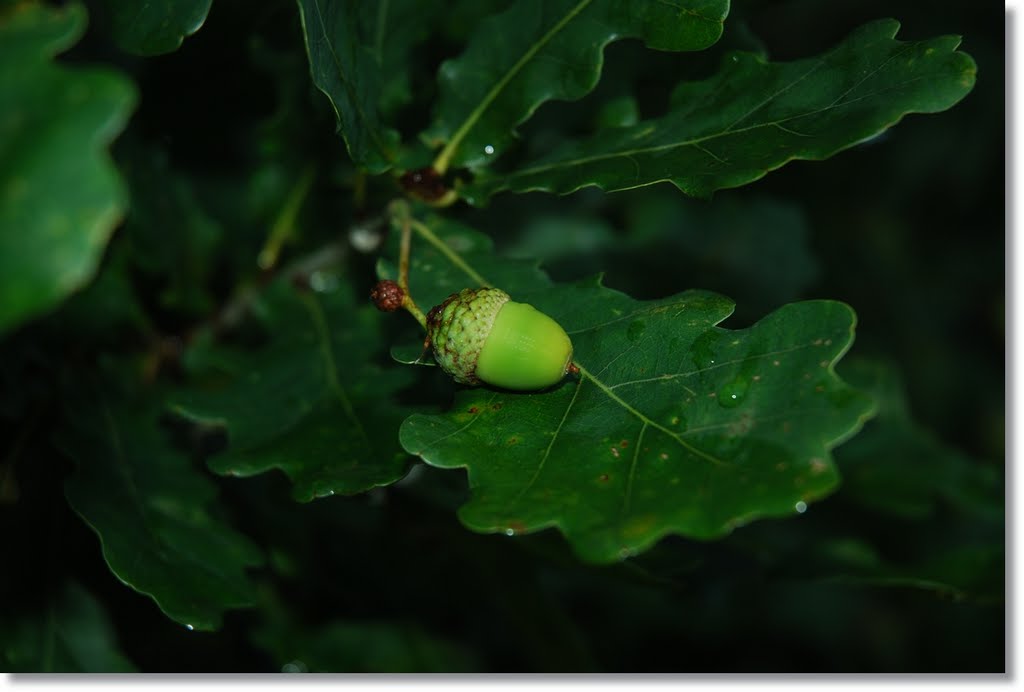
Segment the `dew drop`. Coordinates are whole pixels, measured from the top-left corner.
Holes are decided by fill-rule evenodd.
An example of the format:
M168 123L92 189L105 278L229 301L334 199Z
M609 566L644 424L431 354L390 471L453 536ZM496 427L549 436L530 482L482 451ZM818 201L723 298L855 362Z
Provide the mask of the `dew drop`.
M493 146L488 144L489 145L485 145L484 149L484 153L488 155L493 155L495 151L495 150Z
M749 386L748 381L744 379L736 379L722 387L717 394L717 401L722 407L729 408L734 408L741 404L744 400Z
M194 629L193 625L189 624L186 624L185 626L188 631L193 631Z
M335 290L339 285L339 280L338 276L332 273L323 271L314 271L309 277L309 285L315 292L322 293L327 293Z
M283 665L281 671L283 673L304 673L308 672L308 668L304 662L300 660L294 660Z
M505 531L505 535L510 537L515 535L515 531L511 528L507 528Z
M374 252L379 248L383 241L383 233L376 228L364 225L355 225L349 229L349 241L353 248L360 253L367 254Z
M694 341L691 348L692 356L692 361L698 370L703 370L715 365L716 361L714 355L716 347L721 338L720 333L710 330Z
M803 501L798 501L794 507L797 513L803 514L806 511L807 507L806 503Z

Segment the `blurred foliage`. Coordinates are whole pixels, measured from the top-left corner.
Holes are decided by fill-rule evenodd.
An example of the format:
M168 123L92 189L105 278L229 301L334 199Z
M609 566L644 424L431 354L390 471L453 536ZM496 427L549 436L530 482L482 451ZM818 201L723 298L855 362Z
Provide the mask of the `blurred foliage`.
M752 522L713 542L670 536L631 558L600 566L581 561L560 532L488 536L469 531L456 514L472 497L466 474L421 464L398 450L398 424L412 410L444 415L460 394L436 368L404 367L388 355L421 339L407 315L382 316L358 302L376 280L378 253L390 232L382 211L401 190L392 174L370 175L353 163L307 48L299 2L159 2L133 26L115 0L97 0L52 11L27 1L0 5L1 36L18 7L83 20L25 65L56 80L101 78L120 95L91 118L45 107L46 123L76 133L74 147L38 150L104 170L105 144L124 126L110 150L122 183L97 194L54 176L37 210L62 214L106 209L85 246L66 236L74 264L28 244L44 237L19 224L0 227L4 281L38 275L22 255L69 278L6 304L0 359L0 523L7 538L0 589L0 668L17 671L221 671L972 672L1005 670L1004 20L1003 8L966 2L735 0L716 44L695 53L652 50L633 38L606 45L599 82L577 101L537 100L503 166L539 157L563 141L662 117L677 83L713 78L729 51L755 52L775 64L821 55L868 22L892 16L906 42L956 34L977 65L977 83L965 100L939 115L917 116L824 162L792 162L753 184L694 201L666 183L607 195L591 187L569 195L497 193L483 209L457 203L438 214L489 234L499 257L565 285L594 280L643 301L703 288L736 301L723 329L742 330L789 302L819 299L844 301L858 314L856 341L836 373L877 401L878 416L834 452L839 488L798 515ZM393 33L381 33L380 15L362 12L352 34L382 49L352 58L390 75L373 95L373 114L406 146L400 160L429 162L432 152L416 136L434 125L443 62L460 57L481 23L514 3L465 1L415 11L415 3L395 2ZM384 460L372 478L331 477L334 496L298 503L302 461L318 451L307 430L345 436L318 416L329 412L394 430L371 440ZM0 69L0 130L34 120L9 116L29 101L7 62ZM8 158L0 159L0 194L10 195ZM171 32L157 36L131 29L166 21ZM140 95L126 126L132 88Z

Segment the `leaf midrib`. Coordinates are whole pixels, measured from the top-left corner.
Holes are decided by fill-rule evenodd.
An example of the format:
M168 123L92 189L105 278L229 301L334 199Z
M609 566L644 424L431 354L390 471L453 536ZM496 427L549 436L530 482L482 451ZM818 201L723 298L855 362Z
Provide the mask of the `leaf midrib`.
M330 55L339 79L349 98L360 121L368 124L370 120L362 106L362 100L357 97L353 84L349 80L327 31L325 22L319 0L312 0L320 27L320 35ZM364 130L368 135L377 151L387 162L393 162L393 155L380 139L375 127L365 127ZM340 121L341 116L337 105L329 93L325 89L320 88L328 98ZM305 29L305 15L300 11L300 18ZM307 38L307 48L308 46L308 31L303 31ZM315 83L317 77L313 74Z
M729 136L741 135L764 128L776 127L800 136L815 137L784 128L784 123L842 108L893 90L901 89L915 82L935 78L933 74L923 75L864 94L854 99L843 101L844 97L880 71L884 66L913 48L918 44L910 43L902 50L892 55L826 106L791 115L778 120L760 122L741 128L734 128L737 124L771 103L781 95L814 72L827 62L827 57L820 58L805 72L780 89L722 130L701 136L654 146L627 149L541 164L505 173L495 181L505 188L509 180L537 175L550 171L571 168L606 160L658 153L691 146L702 150L713 157L718 158L711 152L701 147L703 143ZM917 111L900 109L893 117L893 123L906 115ZM649 122L636 125L638 129L652 126Z
M442 174L446 172L454 155L464 139L502 92L536 54L546 45L568 24L594 0L582 0L568 11L557 23L526 51L492 87L448 141L433 163L433 169Z
M351 400L339 379L338 369L333 350L326 318L321 305L312 295L303 294L303 302L306 306L315 329L320 346L326 372L327 386L341 406L346 416L355 427L361 439L368 448L372 450L373 446L360 418L357 414Z

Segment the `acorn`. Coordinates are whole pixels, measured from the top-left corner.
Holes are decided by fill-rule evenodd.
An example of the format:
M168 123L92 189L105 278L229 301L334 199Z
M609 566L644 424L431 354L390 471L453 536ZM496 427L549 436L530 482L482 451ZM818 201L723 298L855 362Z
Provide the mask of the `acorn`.
M426 317L427 339L438 365L460 383L470 385L486 384L512 390L540 390L556 384L569 372L574 370L572 363L573 348L567 333L555 320L527 304L512 301L507 293L497 288L463 289L429 311Z

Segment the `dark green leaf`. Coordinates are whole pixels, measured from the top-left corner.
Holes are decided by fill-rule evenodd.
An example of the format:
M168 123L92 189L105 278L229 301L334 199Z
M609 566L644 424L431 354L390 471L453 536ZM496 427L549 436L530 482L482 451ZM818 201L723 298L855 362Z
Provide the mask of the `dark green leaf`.
M633 191L620 196L624 219L622 229L613 228L604 218L584 210L569 208L524 219L515 239L503 245L510 256L539 258L553 275L572 278L605 270L608 285L643 296L661 295L697 286L733 295L745 316L760 315L778 305L800 299L820 275L820 266L809 248L810 232L800 206L773 198L735 193L721 193L712 204L680 196L676 190L662 186Z
M250 541L215 517L211 509L217 494L211 481L196 470L185 456L171 449L167 438L158 427L161 402L127 399L90 385L80 385L66 395L69 424L59 435L58 446L77 462L77 471L66 480L65 492L70 504L99 536L106 561L117 577L134 589L152 597L164 613L191 629L210 630L219 627L224 610L251 605L255 595L244 569L261 563L260 553Z
M719 189L742 186L795 159L821 160L883 132L911 112L933 113L952 107L974 87L976 64L967 54L955 51L961 40L951 35L914 43L893 40L900 24L889 19L864 26L823 56L789 63L769 63L756 54L734 53L727 57L719 73L706 81L682 84L674 91L672 111L666 116L615 131L604 130L591 139L563 146L545 157L509 172L484 174L459 189L462 196L479 205L495 192L541 190L565 194L591 184L610 192L669 181L688 194L704 197Z
M489 283L503 287L516 300L531 303L560 322L570 334L582 374L542 393L518 394L484 388L459 390L450 414L412 416L402 425L401 440L406 449L439 468L467 468L474 498L459 512L464 523L475 530L520 533L556 526L584 559L605 562L632 555L671 533L714 539L757 517L799 514L809 502L829 494L838 483L829 450L856 430L872 412L872 401L841 382L832 369L853 339L854 315L848 306L823 300L787 305L747 329L729 330L715 327L732 312L732 301L710 293L693 290L661 300L639 302L590 280L570 285L554 285L535 268L489 256L487 242L466 229L432 220L417 240L413 276L443 288L425 293L432 302L452 285Z
M85 11L76 3L57 10L35 3L21 3L0 12L0 332L49 309L90 279L125 205L124 189L103 148L121 131L137 97L130 82L108 70L56 67L51 58L75 43L85 28Z
M380 69L379 105L382 115L393 115L401 108L412 101L415 93L424 91L414 80L427 78L426 71L428 67L417 50L438 28L439 20L447 19L449 13L453 11L452 3L425 3L420 0L388 0L375 3L360 3L360 26L362 35ZM471 6L483 3L472 2Z
M899 378L893 366L873 361L853 360L842 368L844 375L875 397L879 404L878 416L856 440L842 450L839 459L844 478L843 493L867 509L910 519L923 519L934 515L941 504L947 504L970 516L986 518L1001 523L1003 516L1003 492L1001 475L996 467L973 459L941 442L937 437L914 421L910 414Z
M380 52L384 42L383 28L368 36L361 31L367 24L361 20L370 6L348 0L298 0L313 82L330 100L337 116L340 131L345 140L352 159L372 172L382 172L393 166L399 139L397 132L382 125L378 111L382 80L381 70L383 58Z
M77 583L68 582L60 593L37 612L25 612L5 621L5 625L0 630L0 668L8 672L47 673L111 673L134 672L136 667L118 650L115 632L105 611L99 602ZM5 604L5 609L13 610L18 604Z
M450 166L476 168L485 166L507 150L514 137L514 129L547 100L576 100L592 90L600 77L605 46L618 39L641 38L649 47L661 50L701 50L718 40L729 5L728 0L682 0L670 3L653 0L521 0L505 11L482 22L462 55L443 64L439 74L440 95L432 127L423 136L431 146L445 145L433 167L443 173Z
M379 331L382 316L368 303L357 307L350 288L335 275L324 273L314 280L328 282L323 291L301 290L282 280L270 285L255 307L270 340L253 351L212 347L205 351L199 346L188 356L207 382L176 397L174 410L194 422L226 426L229 449L210 460L210 468L221 474L247 476L279 468L294 482L293 496L302 502L337 493L353 494L396 481L406 472L407 458L394 439L401 420L411 410L393 401L398 391L412 381L411 373L381 368L375 361L381 342Z
M121 169L128 182L132 203L125 220L123 237L131 262L137 270L158 288L161 307L195 317L206 315L212 307L208 292L210 278L224 232L217 222L206 212L185 176L171 167L166 153L156 148L150 151L134 145L120 160Z
M206 19L212 0L164 0L140 3L136 0L102 0L109 12L114 39L123 50L140 55L155 55L173 52L181 46L184 39L198 31Z

